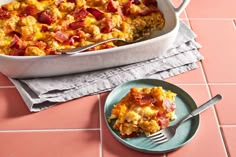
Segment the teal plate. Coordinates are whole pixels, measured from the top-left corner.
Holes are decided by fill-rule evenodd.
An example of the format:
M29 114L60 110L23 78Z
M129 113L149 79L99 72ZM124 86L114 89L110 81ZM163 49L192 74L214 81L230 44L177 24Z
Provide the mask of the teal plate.
M176 135L172 139L165 143L161 144L157 146L152 145L150 141L143 135L139 137L129 138L121 138L118 132L112 128L112 123L108 123L107 120L111 113L111 111L114 105L115 104L120 101L122 97L123 97L129 92L130 88L135 87L147 87L162 86L166 90L170 90L173 92L177 93L176 99L175 104L176 102L176 112L177 120L171 121L170 125L172 125L188 114L193 110L197 108L197 106L194 100L189 94L179 87L165 81L154 79L141 79L139 80L135 80L127 82L115 88L108 96L105 103L104 110L104 114L106 123L110 131L115 138L123 144L132 149L143 152L148 153L164 153L172 151L181 147L188 143L192 139L196 133L199 127L200 123L200 119L199 115L192 118L181 125L177 130Z

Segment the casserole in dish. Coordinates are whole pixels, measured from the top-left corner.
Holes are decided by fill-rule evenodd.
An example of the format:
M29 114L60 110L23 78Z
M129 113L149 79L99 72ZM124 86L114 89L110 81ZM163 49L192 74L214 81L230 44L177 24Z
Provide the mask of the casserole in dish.
M133 44L107 49L77 54L69 55L40 56L12 56L0 55L0 71L8 77L17 78L42 77L61 75L101 69L133 63L150 59L159 56L166 51L173 42L177 34L179 25L178 17L181 12L186 6L190 0L185 0L178 8L174 8L170 2L165 0L158 0L158 6L164 16L165 22L164 28L160 31L153 32L150 38L144 41ZM1 1L2 4L5 1Z

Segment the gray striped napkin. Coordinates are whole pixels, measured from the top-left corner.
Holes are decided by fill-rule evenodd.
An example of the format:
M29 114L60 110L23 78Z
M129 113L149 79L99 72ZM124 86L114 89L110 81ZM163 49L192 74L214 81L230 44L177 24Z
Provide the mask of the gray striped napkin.
M193 69L197 68L197 62L203 59L203 57L198 50L201 46L195 41L196 35L184 23L180 22L180 26L178 35L174 44L163 56L146 61L141 62L133 64L113 68L90 72L69 75L54 77L43 78L25 79L10 79L14 84L18 90L30 111L37 112L57 104L74 99L88 95L90 95L112 90L112 89L121 84L127 81L135 79L146 78L152 78L163 79L186 72Z

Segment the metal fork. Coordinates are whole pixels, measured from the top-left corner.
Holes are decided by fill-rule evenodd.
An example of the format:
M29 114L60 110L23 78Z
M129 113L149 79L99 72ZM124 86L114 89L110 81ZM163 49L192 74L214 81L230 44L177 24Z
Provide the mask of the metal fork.
M82 52L89 49L105 43L112 41L119 41L123 42L127 44L130 44L138 42L143 40L147 37L142 37L138 38L132 41L127 41L123 39L119 38L112 38L105 40L92 44L85 46L75 48L71 49L58 49L57 51L62 53L63 54L73 54Z
M186 121L191 118L199 114L207 109L222 99L222 96L218 94L214 97L206 102L202 105L196 109L192 111L192 112L177 123L175 125L171 126L170 126L159 131L155 133L148 136L147 138L151 140L154 144L160 144L168 141L172 138L173 138L175 134L178 127Z

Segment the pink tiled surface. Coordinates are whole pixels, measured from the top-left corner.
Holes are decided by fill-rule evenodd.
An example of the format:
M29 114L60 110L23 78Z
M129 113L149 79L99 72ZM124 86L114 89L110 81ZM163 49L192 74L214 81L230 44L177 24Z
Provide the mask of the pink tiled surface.
M118 157L122 156L133 157L139 156L144 157L154 156L163 157L206 157L210 156L219 157L230 157L236 156L236 117L235 113L236 107L234 98L236 90L236 75L235 70L236 64L235 60L236 56L236 15L236 0L220 0L216 1L208 0L200 0L196 1L192 0L187 8L180 16L183 21L190 25L191 29L198 35L197 40L202 46L200 50L205 59L198 63L198 69L167 79L167 81L177 84L188 92L195 100L199 104L201 104L216 94L219 93L223 95L223 100L212 108L202 113L200 127L196 135L192 141L183 147L170 153L160 154L145 154L130 149L115 140L107 128L103 116L103 108L107 93L85 97L64 103L38 113L30 113L19 94L11 82L4 75L0 74L0 157L36 157L40 156L47 157L71 157L75 156L92 157ZM176 7L182 0L172 0Z

